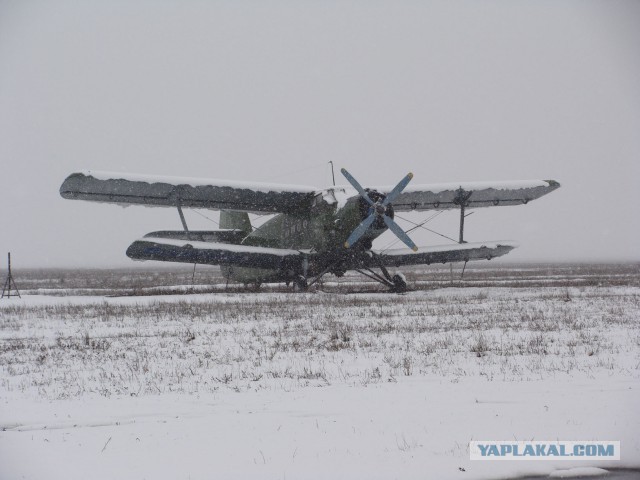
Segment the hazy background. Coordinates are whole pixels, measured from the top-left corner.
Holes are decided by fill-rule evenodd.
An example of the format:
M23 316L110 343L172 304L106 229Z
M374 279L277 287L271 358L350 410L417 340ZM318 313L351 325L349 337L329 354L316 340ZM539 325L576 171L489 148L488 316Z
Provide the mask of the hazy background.
M0 264L5 267L4 252L11 250L15 266L135 266L124 254L130 242L151 230L182 228L176 210L115 206L63 200L57 190L69 172L90 169L327 186L331 181L328 160L351 171L364 185L394 184L409 171L415 172L413 184L476 180L557 179L563 188L526 206L477 210L467 221L467 240L516 239L522 246L508 256L511 261L638 260L640 150L640 2L606 1L529 2L223 1L0 2ZM457 217L450 211L427 226L457 238ZM410 234L418 245L446 244L445 240L424 231ZM189 211L186 218L192 228L216 228L214 224ZM385 235L376 245L385 246L391 238ZM218 212L203 212L215 220ZM427 216L412 213L414 221Z

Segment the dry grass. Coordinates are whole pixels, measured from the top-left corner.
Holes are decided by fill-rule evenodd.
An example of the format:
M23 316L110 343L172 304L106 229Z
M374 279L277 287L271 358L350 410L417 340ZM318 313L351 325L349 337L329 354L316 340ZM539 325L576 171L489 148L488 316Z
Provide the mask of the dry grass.
M403 376L434 376L451 381L466 375L519 381L559 375L638 375L640 367L640 291L637 274L621 273L629 278L628 285L538 287L506 286L496 271L485 271L495 279L491 287L442 288L403 295L326 293L292 294L222 293L179 297L116 298L54 299L42 302L4 300L0 305L0 393L7 395L36 395L46 398L63 398L88 394L111 395L139 395L172 392L211 392L223 387L238 390L320 386L335 383L365 384L394 381ZM597 279L619 271L616 266L608 274L599 267L591 272ZM505 269L503 277L512 278L515 272ZM103 285L110 285L114 277L108 276ZM595 281L583 270L587 283ZM526 283L529 277L521 277L517 282Z

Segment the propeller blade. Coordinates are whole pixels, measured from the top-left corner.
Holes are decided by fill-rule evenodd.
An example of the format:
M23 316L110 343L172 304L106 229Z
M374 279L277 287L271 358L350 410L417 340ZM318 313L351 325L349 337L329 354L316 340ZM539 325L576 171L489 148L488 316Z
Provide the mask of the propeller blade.
M410 172L394 187L392 191L387 194L385 199L382 203L383 207L387 205L391 202L400 194L410 181L413 177L413 174Z
M418 251L418 248L409 237L396 222L386 215L384 215L383 219L388 228L404 243L410 248L414 251Z
M370 199L366 192L363 188L357 181L346 169L342 168L341 172L343 175L349 182L358 192L369 204L373 206L374 202Z
M366 231L369 227L376 219L376 214L374 213L370 215L358 225L351 234L345 243L345 248L348 248L359 240L359 239Z
M366 231L380 215L389 229L404 243L415 252L418 248L400 226L395 223L393 219L382 213L386 209L379 206L385 207L391 203L406 187L413 177L413 173L408 173L386 196L384 200L380 205L373 202L367 193L357 181L346 169L342 168L341 173L366 201L374 208L370 210L371 214L356 227L345 243L345 247L348 248L359 240Z

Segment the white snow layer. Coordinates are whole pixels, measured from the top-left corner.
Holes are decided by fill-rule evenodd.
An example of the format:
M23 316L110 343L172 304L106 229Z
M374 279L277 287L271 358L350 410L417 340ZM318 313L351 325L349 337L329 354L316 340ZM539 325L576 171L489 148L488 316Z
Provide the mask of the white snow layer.
M514 180L512 181L490 181L468 182L461 182L457 183L453 182L436 184L409 184L403 191L403 193L421 192L425 191L434 193L438 193L446 191L455 191L461 188L466 191L478 191L490 189L499 190L515 190L549 186L549 182L542 180ZM380 191L391 191L393 187L385 186L387 187L378 187Z
M418 254L428 252L444 252L468 250L485 247L489 249L494 249L499 247L497 246L509 246L515 248L519 247L519 243L514 241L508 240L501 241L495 240L496 241L475 242L460 244L454 244L419 247L418 253L408 248L392 249L376 252L388 255L403 255Z
M276 184L260 182L238 181L219 179L173 176L166 176L143 174L88 170L79 172L84 175L93 177L99 180L116 180L121 179L134 182L159 183L164 183L172 185L209 186L238 188L264 192L289 192L312 193L321 191L322 189L304 185ZM510 181L455 182L432 184L409 184L403 191L404 193L423 192L439 193L446 191L454 191L461 188L467 191L475 191L488 189L503 190L514 190L549 186L549 182L542 180L514 180ZM335 189L340 192L348 193L349 197L357 195L355 189L347 185L339 185L335 187L329 187L325 190ZM395 186L378 186L369 188L382 192L390 192Z
M143 182L151 184L156 183L164 183L172 185L187 185L195 187L202 186L228 187L242 189L246 189L263 192L289 192L314 193L319 189L312 187L299 185L279 184L256 182L237 181L218 179L188 177L172 176L165 176L142 174L87 170L78 172L86 176L91 176L98 180L126 180L134 182Z
M9 348L0 378L0 478L57 479L208 479L212 478L395 479L484 479L549 474L568 467L640 467L640 383L638 377L638 287L571 289L572 301L565 303L556 289L447 289L406 295L301 295L292 300L280 294L230 294L129 298L27 296L0 303L3 347ZM469 461L469 441L551 439L604 439L621 441L621 462L518 461L514 462ZM321 354L301 345L284 350L292 335L305 341L326 332L317 329L324 322L337 328L360 324L371 330L365 347L357 340L364 330L349 331L354 345L338 351L323 349ZM235 359L265 332L282 342L266 365L245 364ZM315 323L298 326L284 306L299 303L313 316L306 304L321 298L331 302L355 301L354 307L316 311ZM174 320L190 304L214 305L231 313L248 304L256 316ZM99 346L85 349L84 343L102 336L113 344L109 351L117 355L116 345L150 345L166 362L161 364L148 349L129 348L108 362L101 361ZM162 393L110 393L114 384L155 385L162 387ZM143 305L158 316L118 316L119 307ZM386 322L368 326L369 304L377 310L390 308ZM493 326L465 327L466 315L479 313ZM58 347L70 365L62 370L48 363ZM261 380L241 379L241 368L266 374ZM198 386L180 373L194 367L202 383ZM265 317L259 306L271 303L279 318ZM184 344L206 349L183 359ZM497 311L499 304L517 309L516 318ZM300 371L297 381L281 377L289 367ZM42 307L45 317L25 316L30 307ZM74 395L66 385L87 384L87 390ZM401 372L419 364L417 354L426 364L409 376ZM524 352L500 355L503 343ZM220 378L225 370L234 375L227 386ZM313 375L326 370L332 384ZM519 312L539 315L541 320L521 318ZM30 352L30 339L46 348ZM391 309L408 301L405 313ZM559 320L574 330L553 328ZM193 329L196 340L181 337ZM70 314L51 318L66 307ZM545 353L526 355L539 348L549 350ZM375 356L387 351L388 359ZM199 360L211 363L198 368Z
M144 237L136 240L140 242L147 242L182 247L189 245L198 250L211 251L218 250L239 253L249 253L275 255L279 256L298 255L302 252L310 252L307 250L298 250L279 248L260 247L245 245L238 245L225 243L205 242L148 237Z

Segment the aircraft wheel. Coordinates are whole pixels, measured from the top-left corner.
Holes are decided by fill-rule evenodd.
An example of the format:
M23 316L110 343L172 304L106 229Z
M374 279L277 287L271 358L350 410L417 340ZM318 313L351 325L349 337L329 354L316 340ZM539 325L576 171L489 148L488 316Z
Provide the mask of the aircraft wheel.
M407 291L407 284L404 275L400 274L395 274L392 278L392 280L393 286L391 290L396 293L402 293Z
M306 278L300 276L294 280L294 291L301 292L307 291L308 288L308 284Z

